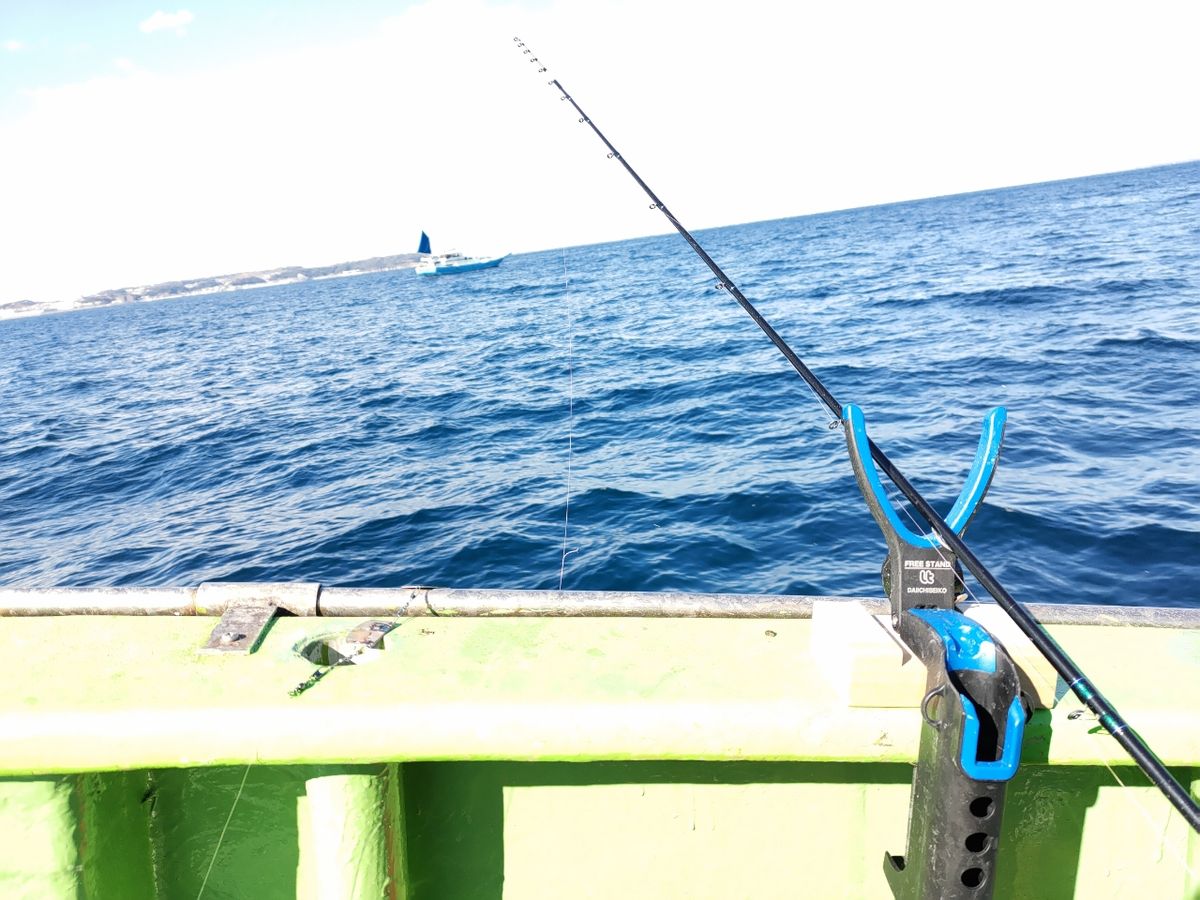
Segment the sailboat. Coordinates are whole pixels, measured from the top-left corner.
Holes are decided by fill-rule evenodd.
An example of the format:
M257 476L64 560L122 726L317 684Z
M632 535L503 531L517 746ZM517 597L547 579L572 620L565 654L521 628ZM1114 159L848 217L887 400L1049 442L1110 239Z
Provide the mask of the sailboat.
M427 234L422 231L417 252L432 257L419 262L413 271L420 275L430 275L453 274L498 266L509 254L489 257L480 257L468 256L456 250L452 250L440 255L432 255L430 241Z

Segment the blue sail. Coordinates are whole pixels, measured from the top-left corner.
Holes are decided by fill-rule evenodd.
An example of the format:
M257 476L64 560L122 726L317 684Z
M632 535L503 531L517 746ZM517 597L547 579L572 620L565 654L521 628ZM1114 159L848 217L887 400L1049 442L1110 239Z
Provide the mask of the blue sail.
M417 252L420 254L430 254L431 252L430 242L428 236L422 231Z

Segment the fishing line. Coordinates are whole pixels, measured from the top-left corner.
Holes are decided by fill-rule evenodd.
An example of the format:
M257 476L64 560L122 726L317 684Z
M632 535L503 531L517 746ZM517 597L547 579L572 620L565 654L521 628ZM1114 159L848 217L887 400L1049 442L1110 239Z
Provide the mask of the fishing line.
M874 442L867 438L869 453L877 468L886 475L931 527L945 547L965 566L1051 664L1078 698L1098 716L1098 720L1180 812L1196 832L1200 834L1200 806L1179 783L1151 749L1041 625L1001 584ZM718 286L728 292L779 350L832 414L841 419L844 411L834 396L766 320L636 172L556 78L547 83L560 91L560 100L569 102L578 114L580 123L588 126L608 149L608 158L617 160L651 200L651 208L661 212L718 279ZM548 70L520 38L513 38L517 47L542 74Z
M348 654L337 653L332 661L317 668L310 677L289 692L289 696L297 697L314 686L336 668L353 664L369 650L376 650L382 638L404 624L403 620L397 619L391 622L373 621L364 624L370 627L369 636L375 640L359 642L354 651ZM244 789L249 772L254 763L248 763L212 855L196 900L202 897L227 831Z
M1127 799L1145 820L1151 832L1161 832L1163 828L1161 823L1155 822L1150 812L1137 798L1136 794L1121 780L1113 766L1102 755L1101 760L1115 780L1124 789L1119 794ZM1187 861L1178 847L1163 840L1160 844L1160 848L1166 848L1169 853L1193 882L1197 881L1197 872Z
M197 900L201 900L229 826L244 789L248 775L253 763L247 764L240 784L232 805L220 834L198 893Z
M1097 758L1109 773L1116 785L1120 787L1119 796L1135 810L1145 822L1148 830L1152 834L1160 833L1163 829L1162 823L1156 822L1151 812L1139 798L1137 792L1123 781L1113 764L1113 757L1107 751L1111 748L1100 739L1108 735L1102 735L1089 728L1088 732L1097 748ZM1191 880L1197 880L1197 872L1189 863L1179 848L1172 843L1168 844L1164 839L1160 843ZM1057 684L1052 685L1041 671L1031 667L1029 674L1040 681L1042 685L1057 694ZM968 586L964 585L972 600L979 602ZM1095 716L1088 721L1097 721ZM1068 719L1072 719L1073 713L1068 715Z
M565 247L562 254L564 286L563 290L567 314L568 337L567 356L568 384L568 436L566 479L563 521L563 534L558 589L563 590L565 568L565 561L568 554L568 536L573 450L573 409L574 403L573 362L574 322L572 303L569 288L570 282Z

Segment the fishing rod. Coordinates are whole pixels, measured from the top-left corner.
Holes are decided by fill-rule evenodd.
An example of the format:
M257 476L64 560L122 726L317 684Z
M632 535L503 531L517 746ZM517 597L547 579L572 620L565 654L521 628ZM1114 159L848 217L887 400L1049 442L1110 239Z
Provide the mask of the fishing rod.
M1042 626L1003 586L959 536L917 490L874 441L867 437L870 457L928 523L946 548L955 554L1048 661L1080 701L1097 716L1099 722L1122 747L1154 785L1164 794L1196 832L1200 834L1200 806L1174 777L1153 751ZM558 80L548 81L579 114L579 122L588 125L608 150L609 158L617 160L651 200L651 208L659 210L718 279L717 287L728 292L767 336L839 422L844 418L843 408L830 391L745 296L600 130ZM542 74L548 70L519 38L513 38L517 45Z

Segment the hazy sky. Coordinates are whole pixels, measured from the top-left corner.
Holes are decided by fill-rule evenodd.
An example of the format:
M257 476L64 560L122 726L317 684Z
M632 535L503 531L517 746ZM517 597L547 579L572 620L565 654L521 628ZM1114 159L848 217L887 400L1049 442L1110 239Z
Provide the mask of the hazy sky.
M1200 4L1069 2L798 2L633 0L596 2L221 0L163 7L123 0L0 0L0 301L63 299L103 289L292 264L318 264L413 250L423 228L439 249L519 252L666 232L670 228L545 80L556 76L687 226L697 228L1199 159ZM539 76L512 44L521 35L551 71Z

